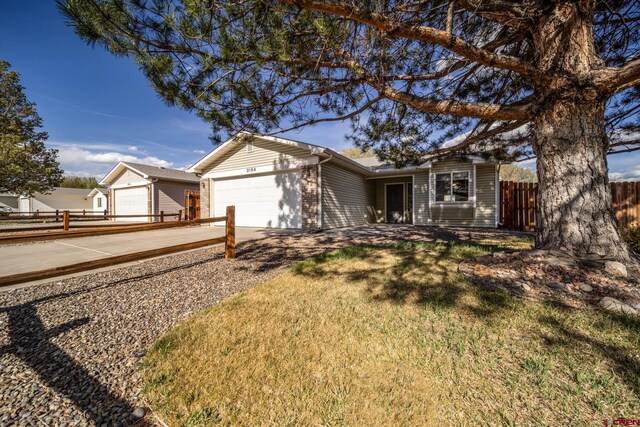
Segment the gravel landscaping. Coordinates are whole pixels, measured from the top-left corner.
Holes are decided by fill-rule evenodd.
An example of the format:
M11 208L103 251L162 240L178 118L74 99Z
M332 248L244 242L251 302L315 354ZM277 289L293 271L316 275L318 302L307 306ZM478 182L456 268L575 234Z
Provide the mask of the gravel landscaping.
M148 414L141 420L145 405L140 395L141 380L139 372L145 350L163 333L182 319L229 296L259 284L277 275L294 262L330 249L335 249L351 244L383 244L400 240L431 241L472 240L494 244L515 234L491 230L423 229L399 226L395 227L367 227L314 234L287 236L276 235L259 241L239 245L237 260L224 261L221 247L202 249L94 274L0 293L0 425L111 425L154 424L153 418Z

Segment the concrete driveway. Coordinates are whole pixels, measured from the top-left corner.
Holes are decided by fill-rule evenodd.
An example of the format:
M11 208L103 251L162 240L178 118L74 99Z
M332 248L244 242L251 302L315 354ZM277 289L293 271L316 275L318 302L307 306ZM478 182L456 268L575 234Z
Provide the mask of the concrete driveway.
M224 227L198 226L194 227L160 230L143 231L132 233L107 235L22 244L0 246L0 276L10 275L58 267L100 259L108 257L220 237L224 235ZM242 242L280 234L291 234L297 232L292 230L283 230L248 228L236 228L236 243ZM13 286L4 289L16 288L35 283L35 282ZM60 279L46 279L45 282ZM117 267L125 265L120 263Z

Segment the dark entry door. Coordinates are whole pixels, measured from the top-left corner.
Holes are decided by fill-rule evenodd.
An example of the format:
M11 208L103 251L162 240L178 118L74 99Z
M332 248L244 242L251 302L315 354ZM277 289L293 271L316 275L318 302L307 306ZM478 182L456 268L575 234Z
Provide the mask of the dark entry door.
M404 223L404 184L391 184L386 186L386 219L387 223Z

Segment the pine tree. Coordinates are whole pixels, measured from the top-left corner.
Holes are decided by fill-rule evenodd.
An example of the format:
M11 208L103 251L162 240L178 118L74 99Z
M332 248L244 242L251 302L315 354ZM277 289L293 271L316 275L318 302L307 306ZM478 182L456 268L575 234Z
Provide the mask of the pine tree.
M57 0L78 34L89 43L102 45L115 54L134 59L166 102L192 110L210 122L217 136L238 130L271 133L322 122L351 120L351 140L365 150L371 148L394 163L419 162L425 155L440 156L455 153L478 153L504 160L536 155L539 186L536 247L560 249L579 255L594 253L629 261L628 249L621 238L612 211L607 172L607 154L638 149L640 82L640 2L619 0L406 0L221 0L216 2L192 0ZM459 144L442 146L446 139L465 133Z
M0 60L0 192L5 192L23 195L31 195L36 192L46 193L61 182L62 172L57 161L57 151L45 148L45 142L48 137L47 133L37 130L42 127L42 121L35 108L35 104L28 101L19 82L19 74L14 71L10 71L10 63Z

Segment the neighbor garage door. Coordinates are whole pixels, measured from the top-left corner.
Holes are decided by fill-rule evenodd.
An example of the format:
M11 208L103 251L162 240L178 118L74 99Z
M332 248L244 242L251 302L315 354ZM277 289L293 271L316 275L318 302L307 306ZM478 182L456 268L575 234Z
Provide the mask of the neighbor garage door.
M241 226L279 228L301 228L301 210L300 171L291 171L281 173L249 177L215 180L213 186L214 211L216 216L225 216L226 206L232 205L236 206L236 225Z
M115 215L148 215L148 190L146 186L138 187L119 189L114 190L115 198L114 211ZM148 217L134 217L130 218L117 218L117 220L128 221L148 221Z

